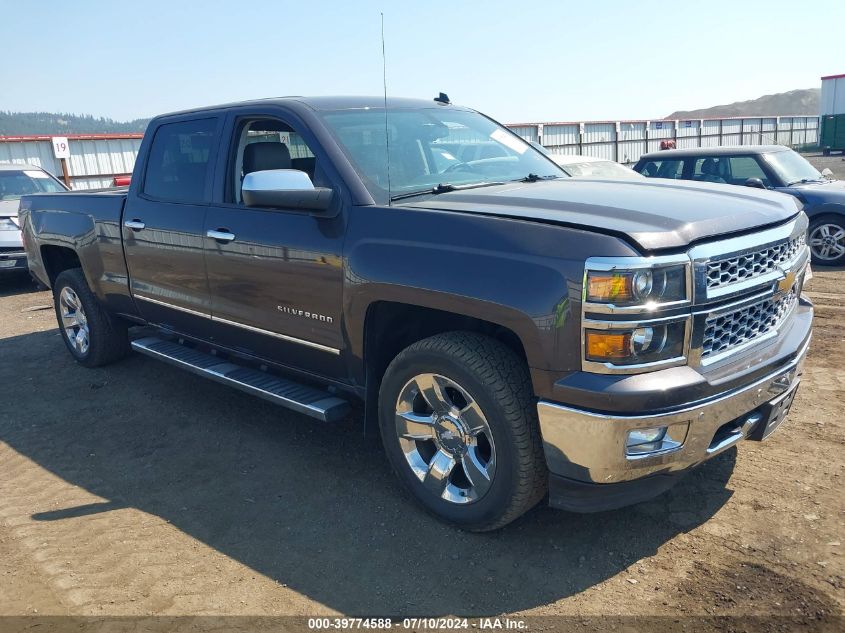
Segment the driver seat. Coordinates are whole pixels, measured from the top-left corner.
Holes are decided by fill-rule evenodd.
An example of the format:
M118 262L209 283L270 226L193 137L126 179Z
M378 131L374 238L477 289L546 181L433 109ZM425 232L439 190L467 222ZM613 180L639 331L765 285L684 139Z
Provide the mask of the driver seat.
M292 164L290 152L286 144L281 142L262 142L249 143L244 149L243 160L243 175L257 171L280 169L291 169Z

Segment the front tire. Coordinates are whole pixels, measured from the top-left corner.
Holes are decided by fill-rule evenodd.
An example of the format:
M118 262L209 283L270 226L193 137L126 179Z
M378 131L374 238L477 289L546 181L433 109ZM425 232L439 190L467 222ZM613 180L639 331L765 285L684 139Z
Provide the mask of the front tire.
M837 215L827 215L812 219L808 231L808 241L811 251L813 265L823 265L836 266L845 264L845 216Z
M381 435L388 458L398 477L421 505L443 520L470 531L490 531L506 525L534 506L546 493L548 476L539 431L535 401L526 365L514 352L492 338L468 332L452 332L427 338L408 347L391 362L383 378L379 399L379 418Z
M58 276L53 286L54 303L58 324L64 341L73 358L83 366L91 368L105 365L116 361L126 356L129 351L128 328L126 324L103 309L96 297L89 288L82 270L77 268L63 271Z

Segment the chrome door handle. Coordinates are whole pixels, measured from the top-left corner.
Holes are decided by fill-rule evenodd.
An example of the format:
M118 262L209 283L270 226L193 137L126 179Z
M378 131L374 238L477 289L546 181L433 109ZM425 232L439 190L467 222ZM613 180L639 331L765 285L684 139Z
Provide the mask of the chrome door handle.
M139 220L135 219L133 220L124 222L124 226L135 231L139 231L145 229L145 223Z
M226 243L230 242L234 240L236 236L232 233L224 230L207 230L207 237L211 238L219 242Z

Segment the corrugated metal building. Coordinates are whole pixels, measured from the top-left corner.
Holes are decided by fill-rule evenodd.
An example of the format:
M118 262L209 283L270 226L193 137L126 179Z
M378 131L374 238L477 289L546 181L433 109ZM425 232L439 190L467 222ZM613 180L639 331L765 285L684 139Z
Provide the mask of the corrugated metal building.
M111 186L114 176L131 174L143 134L79 134L67 136L70 154L67 164L71 186L75 189L91 189ZM61 162L53 156L52 136L34 136L0 137L0 164L31 164L39 166L62 180L63 173Z
M821 77L822 83L820 101L821 127L821 135L820 144L826 154L838 150L845 151L845 74L840 74Z

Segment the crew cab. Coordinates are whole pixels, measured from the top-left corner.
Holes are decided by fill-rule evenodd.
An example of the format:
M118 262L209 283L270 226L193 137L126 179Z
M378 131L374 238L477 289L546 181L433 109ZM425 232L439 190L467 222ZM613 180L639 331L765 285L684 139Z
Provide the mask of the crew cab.
M802 156L788 147L779 145L709 147L653 152L643 155L635 165L634 170L648 177L690 180L715 183L746 186L777 191L794 196L800 201L810 221L808 240L814 264L829 265L845 265L845 182L833 179L829 168L819 172Z
M569 178L553 161L489 117L440 97L433 101L355 97L280 98L190 110L154 118L145 133L128 191L23 196L19 213L32 273L53 290L57 320L68 350L83 367L105 366L133 350L296 410L325 424L351 423L349 402L364 401L363 431L378 431L392 469L417 501L435 515L465 529L483 531L506 525L544 498L554 507L583 512L614 508L657 496L691 468L747 439L762 440L781 424L793 400L811 333L812 307L801 291L809 272L805 216L795 198L762 190L643 179L616 181Z

